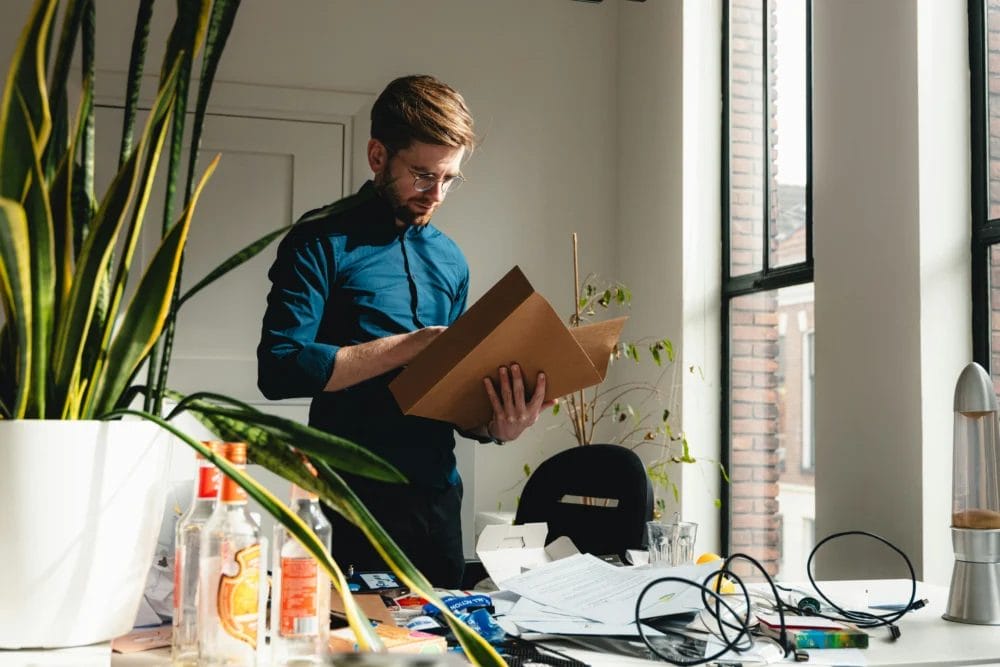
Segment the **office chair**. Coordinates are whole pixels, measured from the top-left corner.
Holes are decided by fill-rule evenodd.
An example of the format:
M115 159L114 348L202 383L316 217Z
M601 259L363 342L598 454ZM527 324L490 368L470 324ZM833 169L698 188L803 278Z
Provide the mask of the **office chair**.
M641 460L632 450L618 445L592 444L584 446L576 446L558 453L540 464L526 482L514 520L515 524L546 522L548 526L547 544L563 535L568 536L581 552L599 555L617 555L624 560L626 549L642 549L646 522L652 519L653 497L652 485ZM588 504L583 503L584 498L590 499Z

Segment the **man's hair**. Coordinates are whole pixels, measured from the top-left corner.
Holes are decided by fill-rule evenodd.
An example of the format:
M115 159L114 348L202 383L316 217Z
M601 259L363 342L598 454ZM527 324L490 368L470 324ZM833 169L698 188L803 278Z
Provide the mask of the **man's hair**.
M462 96L450 86L431 76L425 75L412 75L395 79L387 85L374 104L371 114L371 136L384 144L391 154L408 148L414 140L429 144L466 148L467 152L471 152L475 143L473 120Z

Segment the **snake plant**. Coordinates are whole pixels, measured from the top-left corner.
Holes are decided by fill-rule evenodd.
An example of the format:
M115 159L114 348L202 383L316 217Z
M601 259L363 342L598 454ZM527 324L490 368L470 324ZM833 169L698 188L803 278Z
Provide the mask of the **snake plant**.
M0 332L0 419L113 419L131 416L153 421L211 460L269 512L317 559L341 594L360 646L372 650L382 645L348 591L345 578L320 541L295 514L246 473L241 472L170 422L177 413L187 410L223 439L247 441L250 460L311 491L362 529L397 574L413 590L440 605L471 660L486 666L504 662L482 638L450 614L432 593L431 587L338 475L340 469L386 481L406 481L394 467L352 442L260 411L230 398L204 393L181 397L166 389L171 343L179 307L193 294L257 254L287 229L278 229L237 252L184 294L179 291L184 252L199 196L220 159L216 157L199 175L196 154L214 76L239 6L239 0L176 0L176 18L160 70L157 96L144 127L136 135L140 86L154 0L138 0L117 172L98 200L94 188L95 119L94 104L95 0L67 0L57 38L55 29L59 0L35 0L14 53L0 102L0 300L3 316ZM144 268L133 266L134 254L150 201L157 164L165 151L168 164L160 245ZM67 83L79 36L83 84L72 121ZM193 139L185 160L182 138L189 115ZM194 113L186 113L190 84L197 82ZM161 414L164 396L177 403L170 415ZM144 364L151 371L144 386L135 381ZM178 184L182 182L179 213L172 208ZM141 394L146 398L141 410L130 407ZM191 74L200 62L200 77Z

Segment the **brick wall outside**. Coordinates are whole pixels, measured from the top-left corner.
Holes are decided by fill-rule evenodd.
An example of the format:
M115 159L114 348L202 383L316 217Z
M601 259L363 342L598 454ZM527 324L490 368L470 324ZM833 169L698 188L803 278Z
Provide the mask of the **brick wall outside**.
M730 301L730 427L731 439L730 476L731 552L744 552L759 560L771 574L776 574L779 565L778 474L778 396L775 373L778 369L778 318L776 293L768 292L739 297ZM762 0L732 0L730 7L730 210L731 274L739 275L760 269L764 228L764 129ZM773 140L776 128L773 103L767 124ZM774 71L773 29L770 49L769 69ZM740 563L739 574L752 574L751 569ZM769 201L768 209L772 218L776 201ZM768 191L774 189L774 173L772 169ZM769 10L769 23L773 26L774 14ZM774 96L773 83L769 83L772 100Z
M988 215L990 219L1000 218L1000 0L990 0L987 4L987 57L989 129L989 204ZM994 245L990 250L990 272L991 354L990 365L996 391L1000 391L1000 247Z

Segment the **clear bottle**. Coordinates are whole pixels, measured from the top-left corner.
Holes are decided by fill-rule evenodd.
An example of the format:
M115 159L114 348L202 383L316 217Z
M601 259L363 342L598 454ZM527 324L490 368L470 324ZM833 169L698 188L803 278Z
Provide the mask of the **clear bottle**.
M274 531L273 581L271 611L271 637L272 657L274 665L299 665L322 664L329 651L330 580L315 559L280 525L276 525ZM332 527L320 508L317 496L293 484L290 507L316 535L329 552L331 545Z
M254 667L257 661L258 629L261 576L261 542L259 525L248 512L246 492L228 477L223 477L219 503L202 531L201 590L206 593L199 597L198 615L199 633L199 665L235 665ZM238 468L243 469L246 463L246 443L225 443L226 459Z
M217 504L220 485L220 474L217 468L199 453L197 457L198 463L198 472L191 505L178 521L176 526L175 543L174 600L172 638L172 664L177 665L198 665L198 641L197 632L199 569L201 536L204 526L211 516ZM222 442L204 442L215 454L223 454Z

